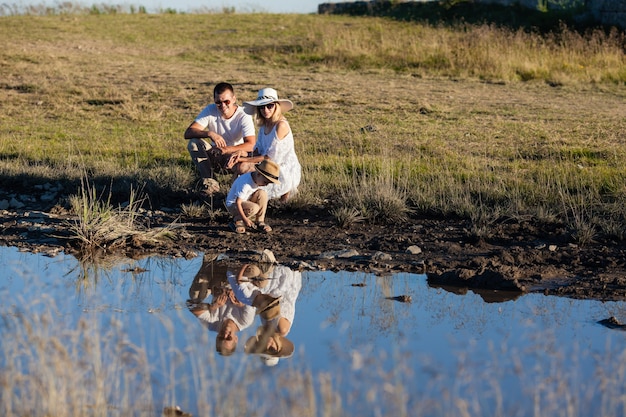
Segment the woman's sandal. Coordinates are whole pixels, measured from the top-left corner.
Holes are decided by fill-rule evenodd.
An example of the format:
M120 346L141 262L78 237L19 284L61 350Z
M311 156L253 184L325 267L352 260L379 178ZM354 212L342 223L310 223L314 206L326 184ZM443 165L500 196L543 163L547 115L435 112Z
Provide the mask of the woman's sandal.
M265 233L270 233L272 230L272 228L267 224L263 222L259 222L256 226L257 226L257 230L258 230Z
M234 232L238 234L244 234L246 231L243 221L238 221L236 222L231 222L229 225L230 229Z

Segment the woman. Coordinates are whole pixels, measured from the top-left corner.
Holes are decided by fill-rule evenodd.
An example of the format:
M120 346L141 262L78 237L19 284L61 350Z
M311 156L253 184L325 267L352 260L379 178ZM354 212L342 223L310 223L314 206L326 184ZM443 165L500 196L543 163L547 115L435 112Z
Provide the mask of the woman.
M295 152L293 135L288 122L284 114L293 108L293 103L286 99L279 99L276 90L272 88L264 88L259 90L257 100L243 103L245 111L254 116L259 131L255 147L251 155L242 153L233 163L241 162L240 168L242 172L253 172L255 164L265 159L270 159L277 163L280 167L279 183L272 183L265 187L269 199L280 198L280 202L285 202L296 193L301 179L301 166Z

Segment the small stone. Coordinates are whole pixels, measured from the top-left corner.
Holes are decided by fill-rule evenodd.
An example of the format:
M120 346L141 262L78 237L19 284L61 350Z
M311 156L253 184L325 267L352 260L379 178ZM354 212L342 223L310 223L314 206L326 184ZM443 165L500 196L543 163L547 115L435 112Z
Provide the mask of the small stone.
M52 201L56 199L56 193L54 192L49 192L44 194L40 196L41 201L45 202L49 202Z
M422 249L419 246L415 245L410 245L406 250L406 252L415 255L420 254L422 253Z
M390 261L392 260L392 256L386 253L380 252L381 251L377 252L372 256L372 260L377 261Z
M24 204L15 198L12 198L10 202L9 201L9 206L12 208L19 209L24 207Z
M376 126L372 125L367 125L363 127L362 126L361 131L362 133L371 132L375 132L378 130Z
M261 254L260 258L260 262L263 263L269 263L273 264L277 262L275 256L271 250L267 249L265 249Z
M355 256L359 256L359 252L353 249L347 249L345 250L335 251L323 252L323 253L319 255L319 259L324 259L345 258L350 258Z
M338 258L349 258L357 256L359 256L359 252L353 249L346 249L348 250L339 251L339 253L337 255Z

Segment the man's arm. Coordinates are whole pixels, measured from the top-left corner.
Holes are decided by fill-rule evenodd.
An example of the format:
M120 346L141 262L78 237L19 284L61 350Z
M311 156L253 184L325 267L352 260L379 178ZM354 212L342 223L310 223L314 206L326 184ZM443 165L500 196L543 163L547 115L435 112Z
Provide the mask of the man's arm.
M188 303L188 307L191 312L197 317L203 314L206 310L213 311L217 310L217 309L226 304L228 297L226 294L221 294L215 298L214 298L213 302L209 304L205 303L201 303L195 304Z
M190 125L186 130L184 134L184 139L203 138L211 138L211 133L198 123L194 121Z
M233 146L227 146L221 147L223 152L227 154L232 154L236 153L241 154L241 156L247 155L248 153L253 151L256 141L255 136L247 136L243 138L243 143Z

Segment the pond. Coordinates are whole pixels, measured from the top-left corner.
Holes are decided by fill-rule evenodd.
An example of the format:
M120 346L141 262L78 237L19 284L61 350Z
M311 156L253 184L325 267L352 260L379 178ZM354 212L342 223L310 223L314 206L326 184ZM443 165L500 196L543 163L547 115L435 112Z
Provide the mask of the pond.
M7 416L82 415L158 416L170 409L171 415L218 416L430 416L623 415L626 411L626 332L604 327L597 321L613 316L621 320L626 316L625 303L576 300L536 294L484 293L430 286L427 276L405 273L387 276L350 272L294 271L283 265L226 267L222 262L203 262L203 255L189 260L155 257L119 260L106 265L87 264L62 253L52 257L0 247L3 277L0 283L2 327L0 414ZM261 314L252 305L262 293L281 295L279 318L271 318L277 309L269 308ZM223 331L223 317L229 317L242 328L234 333ZM280 321L284 336L266 333Z

